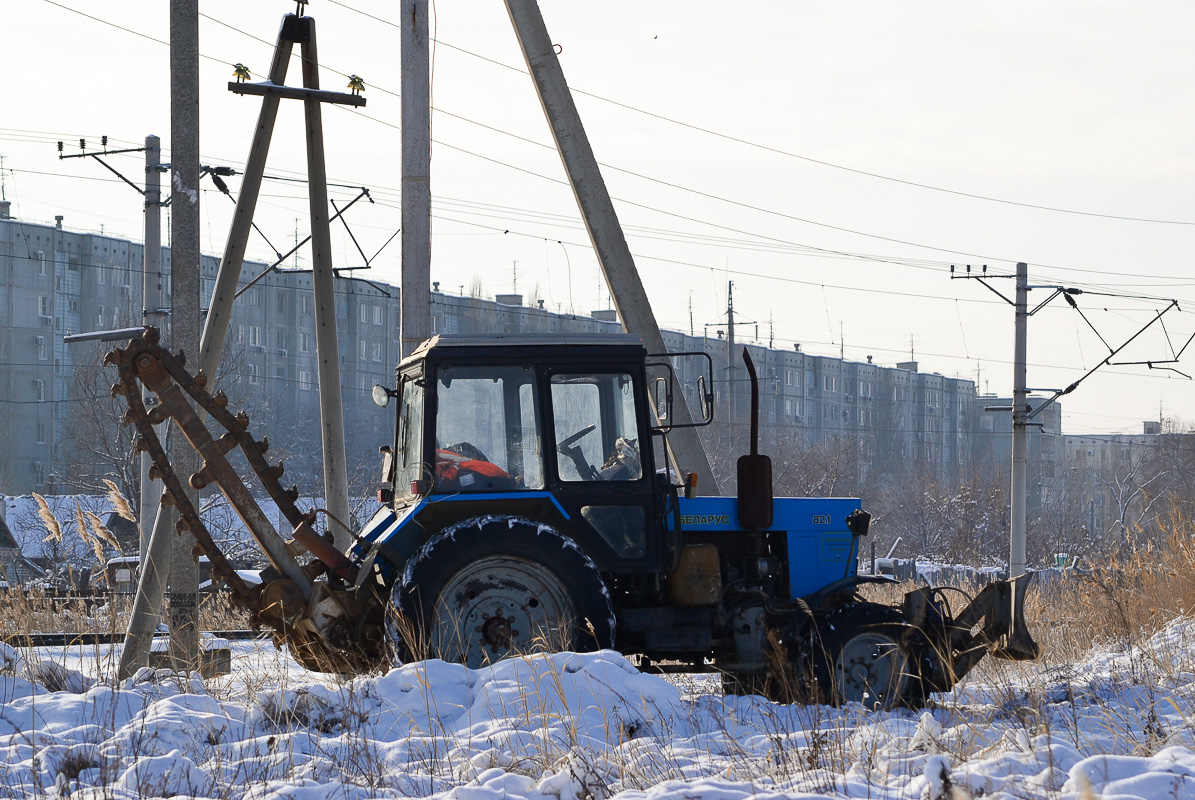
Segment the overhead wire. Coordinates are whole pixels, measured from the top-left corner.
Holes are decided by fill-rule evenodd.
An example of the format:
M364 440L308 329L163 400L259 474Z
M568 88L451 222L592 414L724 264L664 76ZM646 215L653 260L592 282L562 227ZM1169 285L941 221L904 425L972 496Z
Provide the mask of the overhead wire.
M1007 260L988 256L932 246L878 235L818 222L785 214L756 206L742 203L718 196L670 183L629 171L622 170L643 179L655 181L674 188L693 193L713 199L745 207L751 210L758 211L764 213L773 214L810 224L822 226L852 234L875 238L915 247L932 249L942 252L951 253L983 259L998 261ZM815 247L772 237L763 236L749 231L745 231L727 226L714 225L706 221L671 212L644 204L634 203L630 201L620 200L621 202L650 211L676 217L676 218L699 224L708 225L742 235L755 237L792 247L807 248L811 250L842 257L853 258L859 258L858 254L851 254L844 251ZM54 0L45 0L50 4L66 10L72 11L88 18L159 43L164 44L168 44L161 40L109 22L53 1ZM476 157L495 162L509 168L517 169L526 172L542 179L551 180L558 183L564 183L563 181L559 181L532 171L523 169L510 164L486 157L474 152L470 151L441 142L436 142L443 145L460 151ZM898 182L921 186L923 188L937 189L955 194L960 194L979 197L979 196L952 190L945 190L940 188L897 179L892 179L886 176L845 168L853 171L889 180L896 180ZM204 17L209 20L269 46L270 43L260 38L239 29L209 15L201 14ZM594 95L589 95L601 100L614 103L632 110L658 117L667 121L692 127L696 127L674 120L629 106ZM898 264L902 266L919 266L910 263L906 260L889 259L879 258L865 258L861 260L872 260ZM766 149L769 149L782 154L807 159L805 160L818 161L815 159L809 159L799 155L764 147ZM1031 207L1047 208L1045 210L1065 210L1044 207L1031 204L1019 203L1012 203L1018 205L1025 205ZM738 140L733 137L724 137L731 139L753 146L763 147L763 146L744 140ZM392 125L364 114L360 114L381 124ZM1095 216L1116 216L1114 215L1090 214L1087 212L1075 212ZM397 96L397 93L391 92L383 87L376 87L385 92ZM357 10L343 3L335 3L351 10ZM819 163L825 163L830 166L834 166L838 167L841 165L834 165L827 162L816 162ZM506 132L492 127L491 129L505 134ZM696 128L707 133L715 133L704 129ZM1130 218L1139 221L1148 221L1138 218ZM774 276L757 276L761 277L774 278ZM204 56L212 60L218 60L208 56ZM618 169L610 166L606 164L607 168ZM591 94L586 92L579 92L583 94ZM1069 269L1067 268L1055 267L1059 269ZM452 46L445 43L445 46L454 47ZM994 198L980 198L983 199L996 199ZM933 268L924 266L920 268ZM1012 202L1010 201L998 201L1001 202ZM467 118L460 117L462 120ZM1190 224L1188 223L1178 223L1181 224ZM522 139L524 137L515 137ZM523 139L530 142L531 140Z
M989 202L1060 213L1126 221L1185 226L1195 226L1195 221L1173 220L1093 212L1013 200L947 188L852 167L796 153L727 134L650 111L591 92L571 86L569 91L640 114L711 136L775 154L876 179L933 191ZM439 45L522 75L528 75L526 70L439 40ZM326 0L330 3L394 27L398 27L397 23L361 10L339 0Z
M846 233L879 239L909 246L927 249L985 260L1013 263L1015 259L972 253L965 251L939 247L865 232L798 217L743 203L719 196L664 181L604 164L606 168L619 170L643 179L663 184L674 188L704 196L713 199L764 213L772 214L813 225L841 231ZM560 184L566 182L495 159L484 156L478 153L437 140L432 140L437 144L512 169L524 172L544 180L548 180ZM934 188L952 193L1004 202L1049 210L1065 210L1055 208L1011 201L1006 201L944 189L865 172L845 167L841 168L903 183L907 183L925 188ZM88 18L161 44L169 44L162 40L143 34L74 9L52 0L43 1L65 10L72 11ZM674 216L681 219L707 225L713 224L707 222L646 205L624 200L618 200L622 203L658 213ZM267 46L274 46L270 42L247 32L216 18L201 13L200 16ZM588 95L604 101L688 127L697 127L659 115L586 92L574 89L579 93ZM526 74L523 70L493 60L443 42L437 42L439 44L505 67L521 73ZM328 0L332 3L395 27L397 24L376 16L361 11L337 0ZM782 154L813 161L817 160L779 150L732 137L726 136L726 138ZM337 105L341 110L358 115L375 122L397 129L400 127L354 109L343 108ZM548 146L490 126L482 126L503 134L544 147ZM1075 270L1079 268L1063 267L1055 265L1039 264L1038 266L1054 269L1067 270ZM385 93L397 96L399 94L371 83L371 88L375 88ZM732 228L723 226L716 226L730 231L747 235L758 235ZM880 258L882 259L863 259L883 261L909 266L907 262ZM1072 212L1095 216L1119 218L1114 215L1093 214L1088 212ZM1122 274L1120 273L1108 273L1091 270L1079 270L1097 274ZM1122 218L1138 221L1159 221L1130 217ZM842 251L826 248L826 252L842 254ZM459 115L452 115L458 118L470 122L475 122ZM212 61L223 62L210 56L202 56ZM1177 224L1195 224L1195 223L1168 221ZM796 244L780 239L774 240L788 244ZM719 135L701 128L696 128L712 134ZM832 166L841 166L823 162L817 161ZM799 244L797 246L813 247ZM773 237L762 237L769 240Z
M993 261L1006 261L1013 264L1015 259L979 254L950 248L946 248L879 235L844 227L816 221L767 209L687 187L676 184L610 165L602 164L604 168L612 169L676 189L692 193L722 202L760 212L770 214L816 226L824 227L842 232L914 247ZM1047 210L1065 210L1055 208L1011 201L999 200L963 192L945 189L889 177L832 164L801 156L739 139L735 137L725 136L725 138L786 155L838 167L842 169L898 182L951 193L1008 203ZM517 167L508 163L489 158L468 150L433 139L434 143L454 149L472 156L497 163L503 166L525 172L539 178L562 184L566 182L532 171ZM710 131L649 112L583 91L574 89L574 91L642 113L687 127L693 127L704 132L722 136ZM200 16L226 28L267 46L273 47L272 43L216 18L201 12ZM710 223L643 204L639 204L632 201L620 199L619 202L629 205L691 221L709 225ZM359 115L376 122L398 129L400 127L359 111L358 109L342 108L338 106L343 111ZM543 147L551 147L488 125L481 125L491 130ZM1095 214L1088 212L1076 212L1069 212L1093 216L1108 217L1130 219L1137 221L1160 221L1128 217L1116 217L1116 215ZM77 12L89 18L97 20L132 33L137 33L124 27L98 19L82 12ZM376 84L370 83L372 88L397 97L399 94ZM363 12L359 12L396 28L397 24ZM344 3L328 0L335 4L355 12L359 10ZM438 42L443 45L475 56L477 55L461 48ZM74 10L52 0L44 0L54 5L69 10ZM474 124L481 124L460 115L451 115L455 117ZM715 226L738 233L748 233L737 229L721 226ZM137 34L153 41L164 43L160 40L143 34ZM1174 224L1195 225L1195 222L1179 222L1170 221ZM826 248L827 252L839 253L841 251ZM1072 269L1064 267L1052 267L1056 269ZM776 241L793 244L777 238ZM217 61L219 60L208 56L210 60ZM526 73L516 68L511 68L519 72ZM488 59L483 59L495 63L501 63ZM905 263L903 262L889 262L893 263ZM813 246L803 245L809 247Z

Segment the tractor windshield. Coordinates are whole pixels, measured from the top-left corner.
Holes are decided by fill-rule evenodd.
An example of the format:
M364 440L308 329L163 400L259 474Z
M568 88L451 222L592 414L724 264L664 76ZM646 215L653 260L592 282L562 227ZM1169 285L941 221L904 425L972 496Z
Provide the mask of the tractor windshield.
M437 372L437 408L435 422L435 479L437 493L473 492L542 489L544 485L539 430L535 371L531 368L499 366L477 367L440 366Z

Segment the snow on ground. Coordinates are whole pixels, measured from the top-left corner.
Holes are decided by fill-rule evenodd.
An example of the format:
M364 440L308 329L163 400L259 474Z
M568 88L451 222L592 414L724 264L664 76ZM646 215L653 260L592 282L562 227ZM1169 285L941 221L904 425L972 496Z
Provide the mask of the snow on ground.
M446 800L752 800L835 797L923 800L974 798L1195 798L1195 621L1181 619L1143 645L1122 653L1096 651L1081 664L1053 668L1043 661L992 684L969 683L923 710L876 713L854 707L780 706L756 697L722 697L710 676L661 677L641 674L616 652L547 655L513 659L476 671L434 660L340 682L306 672L265 642L234 643L234 674L204 683L148 670L121 684L103 677L113 669L110 649L20 651L0 645L0 797L142 798L173 797L288 799L442 798Z

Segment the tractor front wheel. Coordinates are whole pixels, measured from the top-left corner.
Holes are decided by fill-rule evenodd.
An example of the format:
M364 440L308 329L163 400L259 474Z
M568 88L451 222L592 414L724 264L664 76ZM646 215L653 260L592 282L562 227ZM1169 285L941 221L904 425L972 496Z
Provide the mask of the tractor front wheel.
M393 661L437 658L477 668L511 655L540 651L589 651L613 646L614 623L608 591L595 565L572 541L549 526L519 517L480 517L459 522L433 537L413 556L392 593L392 615L387 625Z

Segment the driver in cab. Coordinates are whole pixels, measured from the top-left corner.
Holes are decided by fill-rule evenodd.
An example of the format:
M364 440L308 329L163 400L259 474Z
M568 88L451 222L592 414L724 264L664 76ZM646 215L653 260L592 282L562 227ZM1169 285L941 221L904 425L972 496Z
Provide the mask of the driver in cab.
M516 481L510 474L489 460L483 452L468 442L459 443L437 447L435 458L436 485L439 490L449 492L506 491L516 489Z

